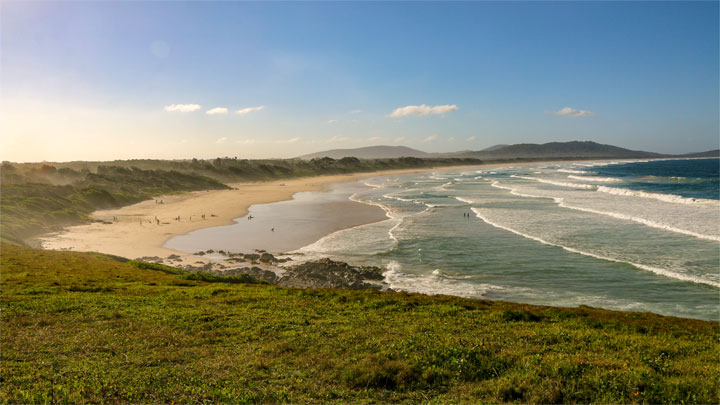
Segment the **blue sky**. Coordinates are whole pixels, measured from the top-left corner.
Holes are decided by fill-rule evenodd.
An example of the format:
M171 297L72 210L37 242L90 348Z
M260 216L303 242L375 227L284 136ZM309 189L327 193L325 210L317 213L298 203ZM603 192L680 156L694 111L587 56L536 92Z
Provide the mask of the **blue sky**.
M477 150L500 143L590 140L629 148L671 153L683 153L719 148L718 2L387 2L311 2L307 3L213 2L127 2L81 3L4 2L0 4L2 17L0 159L18 161L104 160L126 158L291 157L318 150L387 144L404 145L432 152Z

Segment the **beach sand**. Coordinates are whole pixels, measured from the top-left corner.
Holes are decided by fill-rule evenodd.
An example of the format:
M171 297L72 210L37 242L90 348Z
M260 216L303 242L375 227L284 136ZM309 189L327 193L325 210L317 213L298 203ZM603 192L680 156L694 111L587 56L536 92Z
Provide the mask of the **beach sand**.
M234 189L189 192L181 194L159 196L154 199L117 209L94 211L92 218L106 223L95 222L90 224L68 227L62 232L37 238L45 249L84 251L91 251L116 255L128 258L181 256L176 265L207 263L210 259L163 247L172 236L186 234L199 229L234 224L234 219L246 216L251 205L264 204L292 199L294 194L305 191L316 191L326 189L330 184L356 181L360 179L385 175L450 170L461 168L467 169L480 166L456 166L450 167L397 170L341 175L319 176L264 182L229 184ZM375 210L345 227L382 220L379 211ZM326 234L341 229L337 227L327 230ZM179 216L181 221L173 219Z
M346 183L334 183L326 190L296 193L291 200L250 206L248 215L237 219L233 225L199 229L188 234L173 237L164 246L168 248L188 253L192 253L201 250L223 250L233 252L252 252L257 249L262 249L274 254L293 251L310 244L333 232L361 225L388 219L386 212L378 206L351 201L349 197L357 192L370 189L358 181Z

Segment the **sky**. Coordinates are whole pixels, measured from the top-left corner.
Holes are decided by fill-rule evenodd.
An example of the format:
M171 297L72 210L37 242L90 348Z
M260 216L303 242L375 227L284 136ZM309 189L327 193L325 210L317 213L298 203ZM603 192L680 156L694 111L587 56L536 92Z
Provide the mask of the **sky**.
M429 152L478 150L498 144L584 140L661 153L689 153L719 148L719 2L99 2L0 2L0 9L0 160L16 161L107 160L141 158L175 159L228 157L249 158L288 158L322 150L379 145L403 145Z

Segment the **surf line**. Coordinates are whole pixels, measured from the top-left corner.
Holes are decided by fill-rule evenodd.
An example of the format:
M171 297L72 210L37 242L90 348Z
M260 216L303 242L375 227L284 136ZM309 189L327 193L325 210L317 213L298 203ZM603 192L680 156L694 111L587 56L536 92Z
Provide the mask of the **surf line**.
M599 259L618 263L629 264L639 269L644 270L667 277L683 281L709 285L715 287L720 288L720 283L674 272L654 267L636 263L624 261L583 251L547 241L537 237L525 234L515 230L493 222L482 215L479 209L475 208L471 208L478 218L492 226L544 244L561 248L567 251Z
M720 242L720 236L708 235L687 230L641 218L614 212L597 210L589 208L580 207L569 205L564 201L564 198L559 197L541 196L521 193L516 189L502 185L496 181L491 184L492 187L509 191L510 194L522 197L531 198L536 198L551 199L560 207L585 212L612 217L618 219L636 222L649 227L686 235L702 239Z

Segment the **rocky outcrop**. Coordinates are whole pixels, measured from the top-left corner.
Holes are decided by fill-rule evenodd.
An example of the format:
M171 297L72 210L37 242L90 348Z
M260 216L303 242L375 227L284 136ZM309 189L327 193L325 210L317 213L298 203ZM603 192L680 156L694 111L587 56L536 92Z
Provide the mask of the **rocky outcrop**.
M276 284L282 286L304 288L335 288L358 289L387 289L383 282L382 268L365 266L355 267L343 262L334 261L328 258L311 261L289 268Z
M264 281L271 284L287 287L306 288L328 288L389 290L382 274L384 269L371 266L352 266L344 262L334 261L328 258L311 261L289 267L281 266L291 258L279 258L265 251L258 250L254 253L234 253L221 250L205 250L194 254L200 256L217 253L225 257L223 261L197 262L193 265L179 266L188 273L202 272L218 276L237 276L245 274L256 280ZM137 260L155 263L164 263L171 266L181 258L176 255L170 255L164 260L158 257L144 257ZM251 266L236 267L239 263L247 263Z

